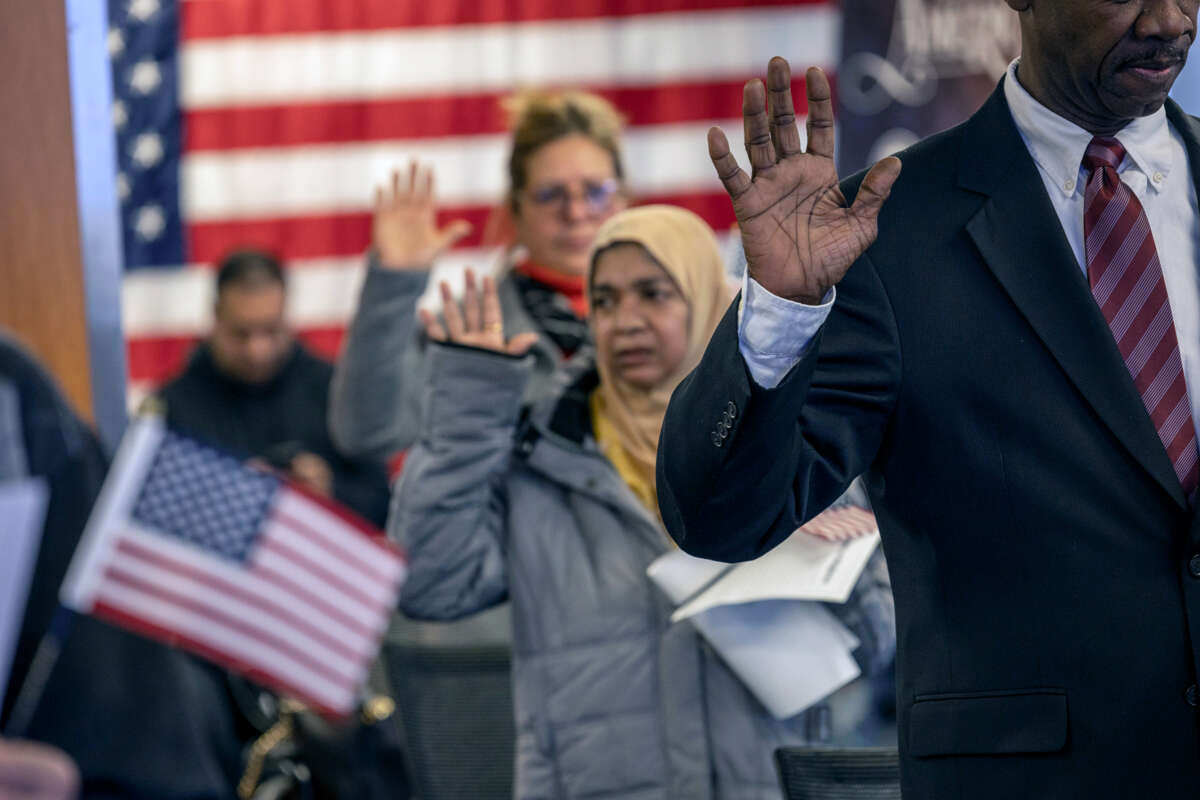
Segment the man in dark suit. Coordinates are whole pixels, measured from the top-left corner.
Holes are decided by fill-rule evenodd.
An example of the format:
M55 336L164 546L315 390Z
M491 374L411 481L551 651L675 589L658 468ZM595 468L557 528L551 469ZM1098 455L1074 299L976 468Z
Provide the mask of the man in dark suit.
M865 471L892 575L898 626L898 705L903 787L907 798L1194 798L1200 796L1200 729L1196 684L1200 650L1200 517L1196 512L1196 399L1200 399L1200 237L1195 186L1200 177L1200 124L1166 99L1196 30L1197 0L1006 0L1022 19L1023 53L989 101L967 123L917 144L894 158L839 186L834 169L830 87L818 69L808 73L809 112L807 153L795 128L786 61L771 62L767 84L747 83L744 108L751 177L739 169L721 132L710 132L709 151L735 206L750 267L743 294L720 325L700 366L674 395L660 441L658 488L663 521L684 550L709 558L742 561L768 550L837 497L857 474Z

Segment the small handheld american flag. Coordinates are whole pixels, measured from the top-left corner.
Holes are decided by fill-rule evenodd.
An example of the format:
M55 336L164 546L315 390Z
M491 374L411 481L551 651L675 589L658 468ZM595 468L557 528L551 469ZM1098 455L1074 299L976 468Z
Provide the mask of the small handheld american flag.
M334 716L352 712L407 572L404 558L377 531L330 503L315 498L279 478L245 466L236 459L167 429L158 418L141 418L126 435L63 586L60 598L65 606L200 655Z

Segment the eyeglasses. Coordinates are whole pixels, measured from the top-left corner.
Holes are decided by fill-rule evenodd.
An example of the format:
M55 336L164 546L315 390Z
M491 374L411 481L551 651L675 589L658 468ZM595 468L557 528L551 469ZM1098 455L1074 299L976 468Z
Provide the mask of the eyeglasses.
M620 190L620 182L613 177L602 181L583 181L581 193L582 199L589 213L594 215L604 213L611 208L614 198ZM539 209L566 212L576 193L572 185L559 183L547 185L530 190L528 195L532 204Z

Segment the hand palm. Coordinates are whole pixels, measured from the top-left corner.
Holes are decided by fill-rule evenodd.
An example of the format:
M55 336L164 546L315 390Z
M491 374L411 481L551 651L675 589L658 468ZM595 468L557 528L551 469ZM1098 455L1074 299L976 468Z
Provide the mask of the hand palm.
M393 172L391 188L377 188L372 228L372 242L383 265L395 268L425 269L455 243L470 231L470 224L460 220L453 222L444 229L437 228L437 222L432 170L420 170L419 165L414 162L410 166L408 181L404 181L399 171Z
M867 176L853 206L847 206L832 158L832 112L827 80L819 70L810 70L808 77L809 109L809 151L802 152L792 109L788 63L776 57L767 71L773 102L769 121L762 83L755 81L746 85L744 107L747 149L754 174L752 179L737 166L723 134L715 128L709 135L710 155L732 199L751 276L771 292L789 299L817 304L875 238L878 212L900 170L897 159L882 160Z
M421 309L419 313L427 335L435 341L449 341L461 345L513 355L523 355L536 343L538 335L531 332L517 334L510 339L505 336L502 310L495 282L490 276L484 277L480 288L473 269L467 269L465 273L463 298L461 304L455 300L448 284L444 281L439 285L443 306L442 321L427 310Z
M428 264L441 254L442 244L440 233L436 225L436 215L432 203L417 206L407 202L376 214L373 226L373 240L381 254L388 254L383 259L389 263Z

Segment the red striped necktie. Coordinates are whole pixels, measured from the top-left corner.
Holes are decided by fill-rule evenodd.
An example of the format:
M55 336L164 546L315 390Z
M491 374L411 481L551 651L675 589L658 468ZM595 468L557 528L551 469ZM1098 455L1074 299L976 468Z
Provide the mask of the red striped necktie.
M1114 138L1094 137L1086 149L1082 164L1089 174L1085 189L1084 228L1088 278L1094 297L1108 323L1120 351L1187 496L1191 499L1200 481L1196 437L1173 320L1159 260L1147 216L1133 191L1120 180L1116 170L1126 155L1123 146Z

